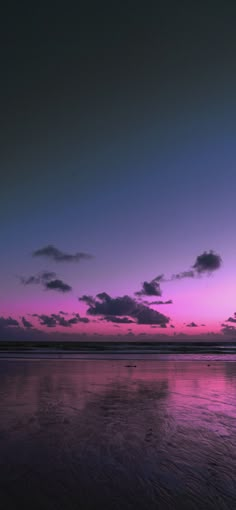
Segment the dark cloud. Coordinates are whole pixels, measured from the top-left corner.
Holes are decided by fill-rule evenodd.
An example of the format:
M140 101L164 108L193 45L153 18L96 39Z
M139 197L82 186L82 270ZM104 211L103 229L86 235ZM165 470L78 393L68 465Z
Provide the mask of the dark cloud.
M36 314L33 315L39 318L40 324L51 328L56 326L69 327L79 323L89 323L89 319L85 317L80 317L80 315L75 313L73 318L67 319L59 313L59 314L52 313L51 315L47 315L43 314L42 315Z
M60 311L58 312L62 315L68 315L68 312Z
M59 315L57 319L57 323L59 326L66 327L70 327L73 325L71 324L76 324L78 322L77 319L75 323L75 318L74 318L67 320L62 316Z
M136 295L139 296L161 296L162 292L161 293L160 282L164 276L162 275L161 275L150 281L151 282L145 281L143 282L141 291L136 292Z
M54 279L56 280L52 280L46 283L45 284L45 289L48 290L53 290L65 293L66 292L70 292L72 289L72 287L61 280L59 279Z
M78 298L78 300L84 302L89 306L93 306L95 302L95 300L92 296L88 295L84 295L80 298Z
M77 318L77 322L87 323L90 322L88 318L86 317L82 317L78 314L80 313L76 313L74 314L75 318L76 320ZM71 321L75 319L70 319L70 321Z
M33 327L32 323L30 323L27 319L26 321L25 317L22 317L22 323L25 328L29 329Z
M52 272L47 272L45 271L31 276L27 278L23 277L20 277L20 280L23 285L40 284L44 284L52 279L56 278L56 273Z
M214 253L212 250L208 252L204 251L201 255L197 256L195 263L192 268L195 269L197 273L202 273L207 272L209 273L218 269L221 267L222 261L221 257L218 254Z
M52 245L48 245L44 247L33 252L33 256L36 257L46 257L51 259L57 262L79 262L82 260L88 260L93 258L94 257L90 254L81 252L78 252L74 254L70 254L62 251L56 248L56 247Z
M192 322L188 324L187 323L187 327L192 327L190 328L198 327L198 325L196 323Z
M159 312L142 305L139 305L133 314L133 317L137 319L137 323L140 324L156 324L161 326L159 327L166 327L166 325L169 321L169 318Z
M91 315L100 315L104 317L104 320L110 320L110 316L114 322L114 317L130 317L135 320L137 324L156 324L160 326L169 323L169 318L155 310L151 309L143 304L138 302L134 299L127 295L115 298L110 297L106 292L98 294L95 299L90 296L83 296L79 299L88 305L87 313Z
M98 294L96 298L90 296L84 295L79 300L85 302L89 307L87 313L91 315L116 316L132 316L132 314L137 305L136 301L132 298L126 295L126 296L114 298L111 298L107 293L103 292L103 293Z
M8 318L0 317L0 328L5 328L19 326L19 322L11 317L9 316Z
M100 320L104 320L108 322L116 323L121 324L121 323L126 324L133 323L135 322L127 317L123 317L109 316L105 316L105 317Z
M47 315L41 314L43 315L37 315L38 319L39 317L40 324L49 328L56 327L57 323L57 322L56 318L52 315Z

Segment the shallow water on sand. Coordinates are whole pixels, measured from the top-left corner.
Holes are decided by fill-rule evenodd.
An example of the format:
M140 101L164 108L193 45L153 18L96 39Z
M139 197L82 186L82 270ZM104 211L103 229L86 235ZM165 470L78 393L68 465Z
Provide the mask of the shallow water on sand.
M203 509L236 509L236 362L219 361L131 360L47 360L1 359L0 364L0 485L1 504L4 510L27 509L120 509L150 510L167 509L180 510Z

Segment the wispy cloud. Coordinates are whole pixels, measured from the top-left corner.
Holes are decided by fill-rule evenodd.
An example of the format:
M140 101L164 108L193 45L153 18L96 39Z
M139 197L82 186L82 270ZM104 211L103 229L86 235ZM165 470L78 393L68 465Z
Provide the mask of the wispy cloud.
M32 275L28 277L20 277L20 280L23 285L46 284L45 283L57 277L55 272L44 271L44 272L37 273L36 275Z
M171 280L178 280L186 278L194 278L195 276L195 272L192 270L187 270L189 271L185 271L175 274L172 275Z
M71 253L64 252L57 248L53 245L48 245L44 247L33 252L33 256L36 257L44 257L48 258L57 262L79 262L82 260L88 260L94 258L94 256L90 254L82 252L78 252L74 254L69 254Z

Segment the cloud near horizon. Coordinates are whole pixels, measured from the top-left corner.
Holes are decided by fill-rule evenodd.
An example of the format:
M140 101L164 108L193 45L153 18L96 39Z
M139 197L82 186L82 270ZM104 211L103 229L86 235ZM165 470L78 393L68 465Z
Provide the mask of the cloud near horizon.
M129 317L124 317L110 316L108 315L100 319L100 320L114 323L119 324L126 324L135 323L135 321L128 318Z
M164 327L168 324L170 319L163 314L146 306L127 295L115 298L110 297L106 292L98 294L95 299L94 297L85 295L78 299L88 305L87 313L90 315L99 316L103 316L104 320L108 320L105 318L113 317L113 323L114 321L114 317L132 318L138 324L148 325L155 324Z
M12 327L19 326L19 322L15 319L14 319L10 316L6 318L2 316L0 318L0 328Z
M234 335L232 336L236 335L236 327L232 325L224 324L224 323L220 326L222 326L221 331L224 335Z
M81 317L77 312L72 318L68 319L65 319L64 315L62 315L60 311L59 314L57 314L53 313L49 315L45 314L33 314L34 317L37 317L41 325L45 326L49 328L53 328L57 326L68 327L70 327L76 324L81 323L86 323L86 324L90 322L88 318L86 317Z
M23 316L21 320L22 320L22 322L23 326L27 329L33 328L33 324L31 323Z
M57 248L53 245L48 245L40 249L36 250L32 253L33 257L46 257L57 262L79 262L82 260L88 260L94 258L94 256L90 254L82 252L78 252L74 254L70 254L62 251Z

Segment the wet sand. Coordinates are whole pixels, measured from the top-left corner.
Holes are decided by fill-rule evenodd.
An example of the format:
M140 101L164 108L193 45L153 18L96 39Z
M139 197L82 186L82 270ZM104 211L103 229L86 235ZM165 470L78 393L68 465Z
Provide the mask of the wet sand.
M236 361L210 361L203 357L202 361L152 360L109 360L5 359L0 359L0 488L1 500L4 510L27 509L136 509L179 509L183 510L200 509L236 509L235 467L236 463Z

